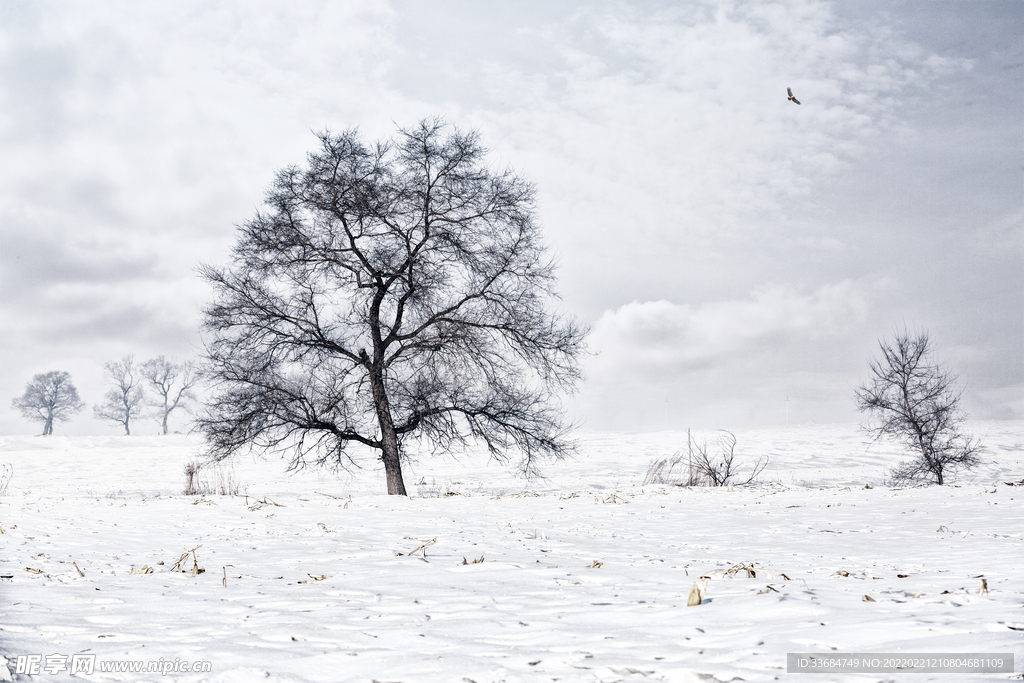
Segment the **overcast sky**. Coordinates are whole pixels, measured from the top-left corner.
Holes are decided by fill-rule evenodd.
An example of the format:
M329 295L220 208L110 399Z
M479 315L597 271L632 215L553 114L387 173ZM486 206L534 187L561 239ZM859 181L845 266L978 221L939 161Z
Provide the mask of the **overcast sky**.
M193 357L200 351L199 308L210 293L194 272L199 262L224 264L237 225L253 214L276 170L301 161L316 141L312 131L358 127L371 140L437 113L464 128L478 128L496 166L511 165L539 186L539 218L558 261L564 310L592 327L588 378L570 408L585 428L633 430L738 428L786 423L857 421L852 395L880 338L903 326L930 331L940 359L961 376L970 415L981 419L1024 419L1024 2L817 2L373 2L59 2L6 0L0 8L0 433L39 433L9 406L36 372L69 370L89 408L55 434L118 433L118 426L93 421L91 406L103 397L102 363L125 355ZM789 86L803 104L786 101Z

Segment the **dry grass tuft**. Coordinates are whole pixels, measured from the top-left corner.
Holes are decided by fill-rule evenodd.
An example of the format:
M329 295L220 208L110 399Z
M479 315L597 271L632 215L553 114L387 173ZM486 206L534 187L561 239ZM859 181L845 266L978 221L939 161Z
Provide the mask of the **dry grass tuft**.
M185 464L184 468L185 480L184 495L215 495L236 496L241 494L242 487L236 476L233 466L216 463L203 463L197 460L193 460Z
M678 452L670 458L654 459L646 470L643 486L654 484L666 484L685 487L705 485L705 480L701 477L692 460Z
M205 569L199 567L195 551L203 545L200 545L182 554L172 567L171 572L188 573L195 575L197 575L205 572ZM190 554L193 560L193 565L190 571L186 569L187 564L186 563Z
M8 463L3 463L0 467L0 497L6 494L8 486L13 477L13 465Z

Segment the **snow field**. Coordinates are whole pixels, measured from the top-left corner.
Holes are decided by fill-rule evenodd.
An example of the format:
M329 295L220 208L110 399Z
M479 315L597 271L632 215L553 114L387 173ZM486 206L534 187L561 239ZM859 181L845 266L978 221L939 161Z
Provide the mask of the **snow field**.
M670 456L687 435L585 435L578 459L546 468L551 478L528 483L476 456L414 462L406 476L412 498L382 496L383 476L372 469L338 477L321 471L284 475L282 462L240 460L231 467L247 496L183 496L183 469L200 445L188 437L0 437L0 461L12 463L16 474L0 504L1 581L0 651L11 660L18 654L89 653L100 659L212 661L212 674L178 674L181 681L612 681L785 680L786 652L1013 652L1017 659L1015 674L956 674L956 681L1005 680L1018 675L1024 662L1024 505L1024 489L1002 483L1024 479L1024 430L1020 424L987 424L988 464L948 486L892 489L879 484L893 453L864 446L858 433L848 427L807 427L737 433L742 448L773 457L760 485L729 490L640 485L651 458ZM803 681L949 680L950 674L800 674ZM694 580L712 570L704 605L685 606ZM193 547L202 574L170 572L177 558ZM87 680L161 680L160 675L97 673ZM741 563L755 566L754 575L723 572ZM24 680L62 680L62 675L41 674Z

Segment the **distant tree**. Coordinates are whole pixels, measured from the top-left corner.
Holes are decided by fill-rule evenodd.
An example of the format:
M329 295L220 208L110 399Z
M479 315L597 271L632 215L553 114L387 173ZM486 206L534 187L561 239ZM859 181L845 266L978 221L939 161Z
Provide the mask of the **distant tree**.
M123 425L126 435L130 435L130 423L138 418L143 408L145 397L143 386L132 355L128 355L119 361L109 361L103 366L108 379L113 386L107 391L101 404L94 406L94 418L111 421Z
M73 414L82 410L85 404L80 400L77 390L72 383L70 374L65 371L53 371L35 375L26 387L25 393L12 401L12 406L16 409L28 420L43 422L43 436L52 435L54 423L67 420Z
M191 389L198 383L198 375L195 370L195 362L189 361L179 363L166 359L163 355L147 361L141 365L141 374L155 393L155 397L148 402L155 410L162 423L163 434L168 434L168 416L179 407L187 409L188 403L195 399Z
M489 171L476 133L465 133L433 119L368 147L355 131L319 134L320 149L308 155L306 168L290 167L279 172L265 199L266 208L240 227L230 268L201 268L216 295L205 311L207 370L217 392L197 422L213 459L223 459L242 449L290 449L293 467L301 467L313 453L317 464L344 464L351 441L376 449L383 464L389 494L406 494L401 468L404 441L415 434L436 451L480 439L498 460L515 448L527 473L541 456L562 456L570 447L554 390L572 390L580 375L577 361L586 331L549 311L555 279L534 218L535 188L510 170Z
M878 438L888 437L916 454L915 459L898 465L889 472L895 482L929 478L942 486L949 472L979 465L980 442L960 432L964 417L959 407L961 392L955 388L956 378L947 373L932 357L928 333L912 334L905 331L880 342L882 358L871 362L871 379L855 391L858 410L871 414L875 421L866 428Z

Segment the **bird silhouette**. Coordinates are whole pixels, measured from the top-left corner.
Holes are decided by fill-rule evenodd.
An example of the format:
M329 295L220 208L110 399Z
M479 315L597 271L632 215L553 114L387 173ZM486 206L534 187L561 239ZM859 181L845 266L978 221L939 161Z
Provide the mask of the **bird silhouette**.
M800 105L801 104L799 100L794 96L792 91L791 88L787 88L788 98L791 101L798 105Z

